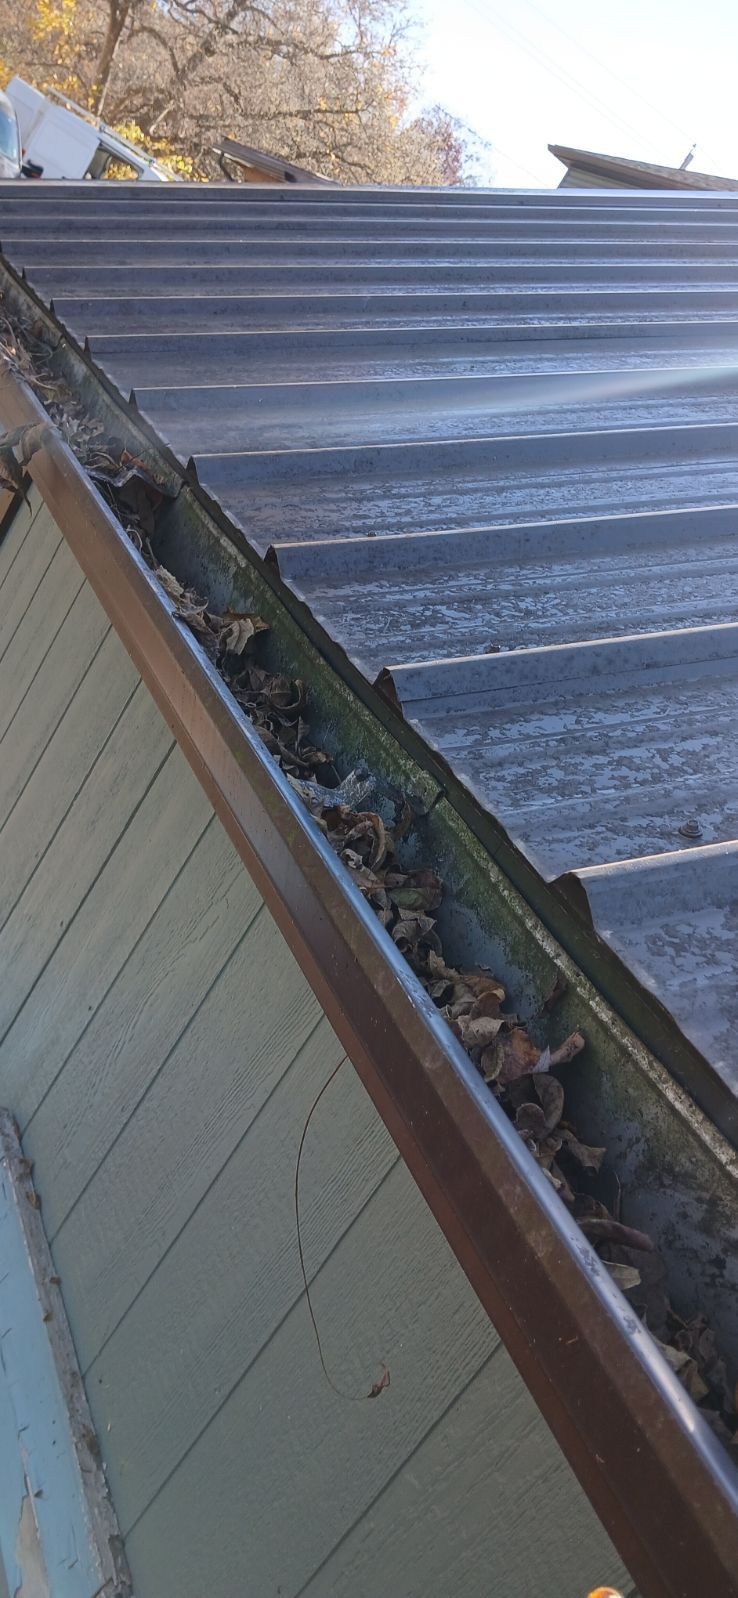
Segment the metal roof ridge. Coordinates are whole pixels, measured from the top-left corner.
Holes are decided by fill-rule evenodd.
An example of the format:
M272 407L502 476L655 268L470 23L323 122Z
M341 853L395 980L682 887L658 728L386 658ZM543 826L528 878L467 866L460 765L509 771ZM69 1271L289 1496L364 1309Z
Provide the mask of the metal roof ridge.
M495 652L403 663L384 668L376 681L379 688L392 688L403 706L478 694L493 696L530 689L543 690L543 697L597 678L601 690L603 678L611 674L641 672L686 667L738 658L738 622L729 622L523 647Z

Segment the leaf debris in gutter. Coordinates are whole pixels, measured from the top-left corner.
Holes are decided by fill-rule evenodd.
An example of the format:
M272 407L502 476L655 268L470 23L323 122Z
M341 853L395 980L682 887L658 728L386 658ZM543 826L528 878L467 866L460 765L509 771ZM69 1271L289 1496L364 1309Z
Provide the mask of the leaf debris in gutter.
M444 882L430 865L407 869L400 860L402 841L411 834L418 817L409 798L393 794L382 810L366 808L370 796L388 792L366 768L341 777L332 757L310 735L307 684L264 669L255 657L260 635L269 629L257 614L228 610L223 614L158 562L151 543L167 489L118 441L104 437L104 430L48 364L49 351L42 322L25 324L4 314L0 328L0 351L8 368L29 384L157 579L177 619L192 632L341 861L351 881L366 900L471 1059L540 1168L650 1332L673 1371L720 1439L734 1450L738 1445L736 1394L706 1318L699 1313L685 1322L668 1298L665 1263L650 1237L622 1222L619 1182L605 1165L606 1149L584 1144L566 1113L564 1083L586 1041L578 1031L540 1049L522 1020L509 1009L506 991L490 970L458 968L446 960L435 915L443 900ZM0 439L0 463L11 486L23 494L23 470L44 437L38 426ZM565 985L559 977L540 1010L550 1028Z

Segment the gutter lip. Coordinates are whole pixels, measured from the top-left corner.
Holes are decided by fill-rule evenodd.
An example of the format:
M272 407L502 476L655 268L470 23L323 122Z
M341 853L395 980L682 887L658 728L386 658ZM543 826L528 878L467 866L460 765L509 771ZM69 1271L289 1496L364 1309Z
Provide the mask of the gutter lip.
M198 776L482 1302L645 1598L686 1598L712 1581L723 1594L738 1594L738 1473L568 1213L552 1191L412 973L343 871L316 827L192 636L176 621L163 592L61 438L55 435L31 461L31 473L62 532ZM0 380L0 416L9 427L49 419L22 381L7 372ZM626 1046L640 1047L620 1026Z

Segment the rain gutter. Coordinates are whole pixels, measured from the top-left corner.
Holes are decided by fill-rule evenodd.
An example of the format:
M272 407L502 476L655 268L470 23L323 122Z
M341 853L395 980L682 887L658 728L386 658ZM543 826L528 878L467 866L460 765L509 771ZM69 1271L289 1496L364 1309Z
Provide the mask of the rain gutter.
M669 1010L594 926L585 882L574 871L550 881L501 824L403 715L390 674L385 671L371 684L313 613L298 586L281 573L279 545L269 549L264 559L250 546L247 535L199 483L194 462L188 462L183 479L209 517L279 595L280 603L354 696L448 800L454 811L601 995L685 1090L738 1151L738 1098L697 1045L683 1031ZM12 304L32 306L49 333L59 367L75 391L81 386L96 412L119 418L122 408L144 447L152 447L174 485L183 481L182 462L137 409L134 393L127 399L92 356L59 321L28 282L3 259L4 291Z
M359 894L194 639L176 620L162 591L60 437L54 435L31 461L31 474L76 558L178 741L366 1087L456 1255L644 1598L691 1598L701 1590L738 1595L738 1474L485 1086L468 1058ZM7 373L0 381L0 418L7 429L38 422L45 414L21 381ZM622 1049L639 1049L622 1028Z

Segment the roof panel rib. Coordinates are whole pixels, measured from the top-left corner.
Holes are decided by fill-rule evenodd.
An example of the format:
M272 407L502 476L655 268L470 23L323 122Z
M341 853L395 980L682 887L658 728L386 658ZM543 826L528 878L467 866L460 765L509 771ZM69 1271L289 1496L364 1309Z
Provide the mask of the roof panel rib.
M496 192L97 186L7 185L0 193L0 235L5 255L126 395L133 389L140 411L263 555L273 545L282 575L370 681L379 679L426 742L497 819L545 880L579 878L597 929L734 1091L738 930L738 616L738 195L728 193Z

